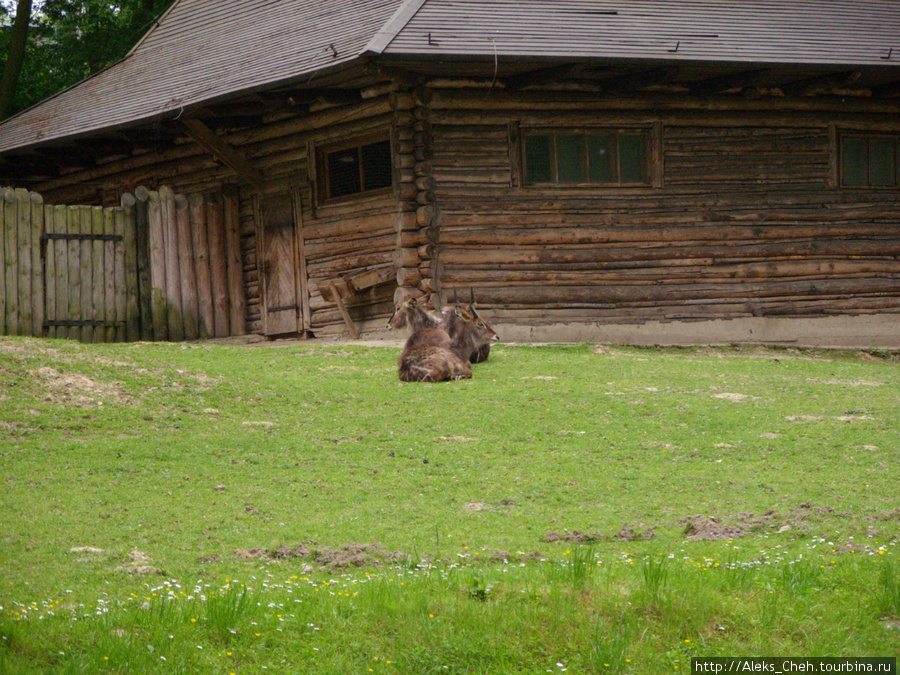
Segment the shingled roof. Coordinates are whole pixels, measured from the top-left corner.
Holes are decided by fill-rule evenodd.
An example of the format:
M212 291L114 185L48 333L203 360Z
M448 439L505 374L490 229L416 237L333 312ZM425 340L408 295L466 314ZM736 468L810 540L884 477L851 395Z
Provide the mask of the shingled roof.
M592 58L683 60L801 64L887 65L888 58L900 66L900 1L886 0L425 0L385 47L384 52L442 55L495 54L502 56L562 56Z
M577 59L828 65L860 67L900 66L900 3L896 0L597 0L219 0L178 0L131 53L118 63L0 125L0 152L145 123L192 107L284 83L304 83L369 56L406 58L527 57Z

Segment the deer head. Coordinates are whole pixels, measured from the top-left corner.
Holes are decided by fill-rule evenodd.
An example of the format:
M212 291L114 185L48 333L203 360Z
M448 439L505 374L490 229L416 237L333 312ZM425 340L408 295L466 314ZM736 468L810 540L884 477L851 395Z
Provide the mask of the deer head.
M409 328L413 331L436 327L440 325L440 319L429 305L429 301L424 302L415 298L410 298L395 305L395 310L387 325L388 330Z

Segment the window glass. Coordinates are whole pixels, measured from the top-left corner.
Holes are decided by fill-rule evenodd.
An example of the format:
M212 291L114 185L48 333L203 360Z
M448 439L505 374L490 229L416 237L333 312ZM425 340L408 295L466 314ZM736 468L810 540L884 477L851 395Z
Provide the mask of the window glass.
M841 184L846 187L900 187L900 138L893 136L842 136L840 148Z
M620 182L625 183L641 183L646 182L645 138L643 134L620 134L619 139Z
M650 139L648 130L598 130L591 131L570 130L525 132L523 147L526 184L591 185L650 184L649 158Z
M581 134L560 134L556 136L557 152L558 183L582 183L587 182L587 173L585 169L585 136Z
M530 134L525 137L526 175L526 182L530 184L539 183L549 183L554 181L551 154L551 137L547 135Z
M868 181L867 173L867 143L863 138L845 137L842 142L842 166L843 186L866 186Z
M591 134L588 138L588 153L589 175L591 183L612 183L616 181L615 161L616 163L615 138L613 134L607 133L603 134Z
M319 197L323 199L337 198L389 187L393 184L393 170L390 140L380 140L373 142L359 142L334 149L324 148L318 151L319 173L321 177Z
M871 138L869 142L869 185L876 186L889 186L895 184L895 142L888 138Z
M390 147L390 141L383 141L363 146L361 150L363 179L364 183L363 190L372 190L392 186L392 167Z
M328 183L328 197L338 197L356 193L362 191L358 152L358 148L349 148L349 149L332 152L327 155Z

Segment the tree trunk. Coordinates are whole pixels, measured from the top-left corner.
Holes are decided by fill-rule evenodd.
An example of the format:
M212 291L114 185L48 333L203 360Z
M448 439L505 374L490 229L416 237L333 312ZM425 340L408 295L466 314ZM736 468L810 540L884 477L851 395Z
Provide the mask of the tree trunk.
M24 59L27 36L30 20L32 5L32 0L18 0L16 16L12 30L10 46L0 85L0 119L4 119L9 116L19 77Z

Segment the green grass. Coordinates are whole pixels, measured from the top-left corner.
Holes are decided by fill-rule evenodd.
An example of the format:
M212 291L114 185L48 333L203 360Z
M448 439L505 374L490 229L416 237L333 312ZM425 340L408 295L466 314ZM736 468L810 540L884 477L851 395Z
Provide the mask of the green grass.
M900 360L889 354L752 349L657 349L497 346L472 380L430 385L396 381L396 348L318 345L242 346L149 344L84 346L73 342L2 338L0 344L0 673L306 672L327 673L673 673L689 671L691 656L893 656L900 653L900 479Z

